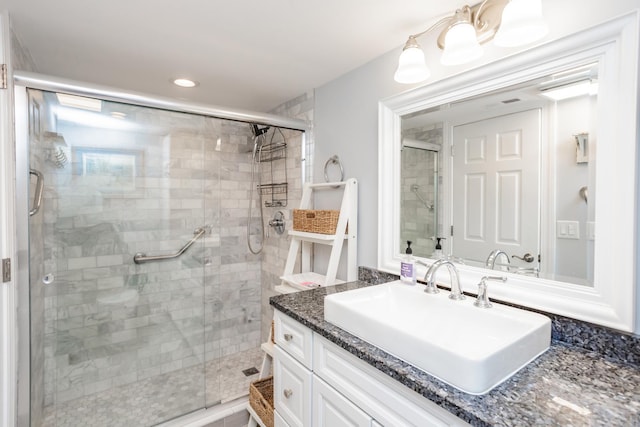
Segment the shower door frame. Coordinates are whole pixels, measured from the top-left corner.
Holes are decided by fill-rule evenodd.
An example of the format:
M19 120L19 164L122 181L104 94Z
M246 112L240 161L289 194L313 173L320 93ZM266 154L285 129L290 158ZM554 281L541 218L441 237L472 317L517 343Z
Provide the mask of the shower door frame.
M17 297L16 290L18 282L16 265L18 256L15 227L15 188L14 184L15 174L15 150L13 128L13 108L11 104L13 97L13 86L9 83L6 88L0 90L0 238L0 258L10 260L13 265L11 269L12 276L10 280L6 282L0 281L0 427L11 427L16 424L17 416L17 353L18 328L16 316ZM9 15L0 11L0 64L6 64L7 82L12 82L11 37Z
M14 282L17 289L16 301L8 307L9 311L17 314L17 327L13 328L5 339L18 345L16 364L8 368L16 373L9 383L14 385L14 395L7 404L17 407L17 414L18 426L30 425L31 385L30 374L30 329L29 284L29 262L28 255L29 243L28 156L29 137L28 126L28 104L27 89L35 89L69 94L140 106L230 120L284 128L302 132L302 149L304 158L307 133L311 126L303 120L283 117L269 114L181 101L113 88L27 72L16 71L13 75L15 101L14 105L15 123L15 144L16 164L11 161L12 171L15 166L16 187L8 189L7 193L12 195L15 190L15 204L9 204L6 210L15 212L16 226L16 252L22 255L14 260Z

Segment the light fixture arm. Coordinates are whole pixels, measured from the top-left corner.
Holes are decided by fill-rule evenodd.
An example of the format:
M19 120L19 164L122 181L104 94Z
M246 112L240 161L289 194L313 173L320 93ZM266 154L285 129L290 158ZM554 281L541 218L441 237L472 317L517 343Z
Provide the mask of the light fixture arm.
M449 24L441 33L438 38L438 45L442 50L444 47L444 37L451 26L458 22L458 17L461 12L467 14L468 20L474 27L478 35L478 40L481 44L492 39L499 27L502 10L510 0L485 0L473 6L465 5L455 11L453 15L447 16L442 18L424 31L410 35L407 43L412 39L414 40L445 24ZM410 47L415 47L414 42Z
M452 16L448 16L441 19L435 23L425 30L419 33L413 34L408 37L408 41L412 39L415 41L415 39L430 32L436 28L444 24L449 22L452 18Z

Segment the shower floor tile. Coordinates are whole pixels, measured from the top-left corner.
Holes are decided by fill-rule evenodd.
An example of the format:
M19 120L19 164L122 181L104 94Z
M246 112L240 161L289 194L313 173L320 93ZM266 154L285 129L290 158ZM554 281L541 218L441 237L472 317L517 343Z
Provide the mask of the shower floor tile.
M73 427L82 426L105 427L121 427L150 426L166 421L177 414L185 414L205 407L205 395L204 382L206 382L206 406L212 406L217 403L229 401L248 394L249 384L258 378L258 374L246 376L242 371L252 367L259 368L262 360L262 353L259 347L207 362L204 368L200 365L160 375L59 404L46 407L43 427Z

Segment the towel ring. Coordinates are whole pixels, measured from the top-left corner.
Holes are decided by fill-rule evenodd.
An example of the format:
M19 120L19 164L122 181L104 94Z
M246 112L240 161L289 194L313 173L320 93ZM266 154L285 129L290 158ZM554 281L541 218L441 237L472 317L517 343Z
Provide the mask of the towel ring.
M324 174L325 182L332 182L329 180L328 171L328 166L331 164L335 165L337 164L339 166L340 170L340 178L339 182L344 181L344 170L342 165L337 155L333 155L333 156L329 158L326 162L324 166Z

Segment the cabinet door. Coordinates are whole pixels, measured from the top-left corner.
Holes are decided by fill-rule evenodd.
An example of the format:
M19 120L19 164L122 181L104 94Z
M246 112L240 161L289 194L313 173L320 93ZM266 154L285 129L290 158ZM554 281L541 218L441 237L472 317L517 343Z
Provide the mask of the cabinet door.
M279 414L277 410L275 411L274 412L274 427L290 427Z
M291 427L307 427L311 425L311 401L312 373L285 352L277 345L274 349L274 397L275 407L284 420Z
M330 386L318 377L313 376L313 427L370 427L372 419L365 413Z

